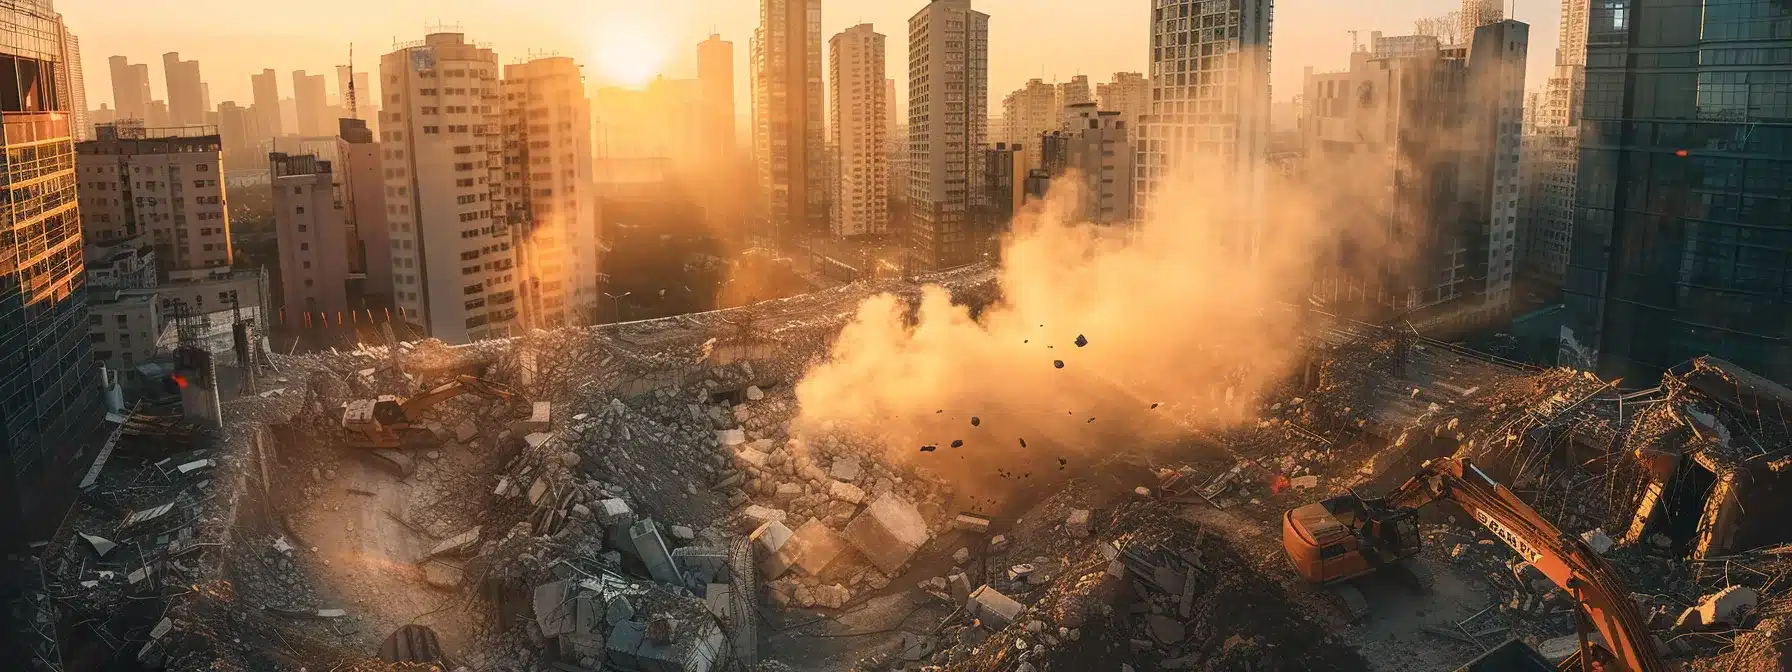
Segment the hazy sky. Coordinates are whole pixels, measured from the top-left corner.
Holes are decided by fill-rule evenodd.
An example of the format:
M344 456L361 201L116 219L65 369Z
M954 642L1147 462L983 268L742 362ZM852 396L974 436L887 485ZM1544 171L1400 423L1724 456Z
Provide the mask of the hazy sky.
M334 66L346 63L352 41L358 70L376 70L379 55L391 51L394 40L418 40L435 23L455 24L473 40L491 44L505 64L545 51L576 58L584 67L589 82L602 85L653 71L680 78L695 75L695 44L713 31L734 42L738 95L746 96L746 43L758 19L758 0L302 0L293 3L243 0L55 0L74 33L80 36L90 105L112 102L107 57L120 54L151 65L152 90L158 99L166 95L160 55L171 50L199 61L214 104L228 100L249 103L251 73L268 66L279 71L282 96L291 96L291 70L326 73L329 90L335 90ZM999 99L1032 77L1062 80L1079 73L1104 82L1114 71L1143 71L1147 66L1149 0L973 0L973 7L991 15L990 93L992 113L1000 114ZM1392 35L1411 34L1414 19L1444 14L1461 4L1450 0L1278 0L1273 28L1273 82L1276 101L1297 95L1303 66L1337 70L1347 63L1353 28L1365 44L1372 29ZM925 4L922 0L823 0L824 41L845 28L866 21L889 37L887 71L906 97L906 20ZM1558 38L1559 0L1518 0L1515 18L1532 24L1527 88L1538 88L1549 71ZM743 97L736 102L741 115L748 110Z

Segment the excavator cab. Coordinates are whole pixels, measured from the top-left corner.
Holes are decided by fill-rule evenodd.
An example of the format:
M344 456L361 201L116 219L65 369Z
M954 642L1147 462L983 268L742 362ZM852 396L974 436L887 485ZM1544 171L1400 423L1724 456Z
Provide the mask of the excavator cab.
M1291 565L1308 581L1319 584L1333 584L1365 575L1418 553L1420 546L1415 510L1388 506L1377 500L1365 500L1352 493L1299 507L1284 513L1283 540Z

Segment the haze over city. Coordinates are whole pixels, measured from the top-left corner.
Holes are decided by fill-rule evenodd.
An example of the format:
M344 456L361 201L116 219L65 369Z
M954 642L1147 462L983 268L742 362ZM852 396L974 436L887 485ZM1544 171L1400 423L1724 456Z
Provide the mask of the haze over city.
M1779 672L1792 667L1792 223L1792 3L1785 0L667 0L0 1L0 602L0 661L30 672L1268 672Z

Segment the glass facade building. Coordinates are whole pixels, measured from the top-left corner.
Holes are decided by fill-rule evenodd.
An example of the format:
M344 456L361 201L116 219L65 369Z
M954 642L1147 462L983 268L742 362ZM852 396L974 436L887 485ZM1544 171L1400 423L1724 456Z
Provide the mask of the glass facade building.
M84 298L84 268L77 198L73 117L65 108L67 96L58 91L62 28L49 0L0 0L0 179L4 180L5 198L0 207L0 465L5 478L0 487L0 543L10 553L26 540L46 537L59 522L86 464L98 451L93 437L101 423L100 386L87 335L89 320Z
M1721 357L1782 383L1792 383L1792 66L1792 5L1782 0L1592 0L1588 13L1586 75L1573 229L1567 270L1560 361L1646 386L1666 369L1704 353Z

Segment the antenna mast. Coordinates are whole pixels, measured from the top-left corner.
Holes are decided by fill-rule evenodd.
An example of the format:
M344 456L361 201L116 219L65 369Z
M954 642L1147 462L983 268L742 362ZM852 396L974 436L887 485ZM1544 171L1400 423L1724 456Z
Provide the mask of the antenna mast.
M347 68L348 72L346 89L344 93L344 101L349 117L358 119L357 100L355 85L355 73L353 67L353 47L351 42L349 49L349 54Z

